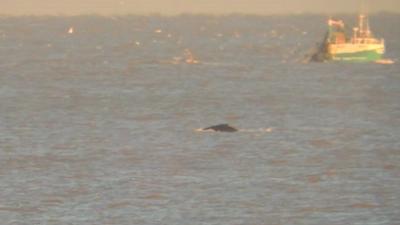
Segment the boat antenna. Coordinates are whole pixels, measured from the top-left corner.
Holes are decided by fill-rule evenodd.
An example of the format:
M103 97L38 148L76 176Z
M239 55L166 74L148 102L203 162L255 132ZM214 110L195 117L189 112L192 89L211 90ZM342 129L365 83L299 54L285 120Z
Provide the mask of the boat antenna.
M362 14L364 18L362 19L364 20L363 23L366 23L362 25L364 26L365 24L364 31L366 36L369 37L371 34L369 20L368 16L369 10L368 4L367 0L362 0L362 4L361 13Z
M359 13L365 14L369 14L369 5L367 0L362 0L361 5L361 12Z

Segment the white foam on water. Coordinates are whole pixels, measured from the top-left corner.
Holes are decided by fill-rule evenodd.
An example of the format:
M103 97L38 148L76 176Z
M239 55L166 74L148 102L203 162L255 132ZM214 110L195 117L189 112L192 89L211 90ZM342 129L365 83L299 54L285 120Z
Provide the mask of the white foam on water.
M239 129L239 132L243 132L256 133L271 133L273 130L273 128L269 127L270 128L266 128L250 129Z
M391 59L383 59L375 61L375 63L385 65L391 65L395 63L395 61Z
M210 130L212 129L206 130L202 128L198 128L198 129L193 130L196 132L216 132L218 131Z

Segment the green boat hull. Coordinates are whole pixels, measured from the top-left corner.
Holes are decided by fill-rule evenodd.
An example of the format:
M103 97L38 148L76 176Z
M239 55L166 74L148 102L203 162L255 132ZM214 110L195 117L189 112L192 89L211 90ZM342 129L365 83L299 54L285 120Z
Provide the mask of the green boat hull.
M364 51L352 53L342 53L333 55L329 55L328 58L335 61L343 61L362 62L371 62L376 61L382 59L382 56L384 55L380 54L377 50L370 50L368 51Z

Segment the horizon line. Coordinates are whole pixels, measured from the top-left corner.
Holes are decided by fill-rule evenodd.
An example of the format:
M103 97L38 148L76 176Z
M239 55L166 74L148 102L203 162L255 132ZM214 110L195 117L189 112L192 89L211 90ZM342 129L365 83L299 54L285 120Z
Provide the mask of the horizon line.
M13 14L0 12L0 17L71 17L88 16L111 17L138 16L143 16L147 17L150 16L169 17L192 16L211 16L215 17L238 16L290 16L313 15L352 15L362 13L359 11L350 12L348 11L326 12L310 12L304 11L302 12L291 12L261 13L237 12L217 13L195 12L168 13L155 12L141 13L100 13L96 12L76 13L15 13ZM399 14L400 16L400 11L382 10L373 12L369 12L368 15L387 14Z

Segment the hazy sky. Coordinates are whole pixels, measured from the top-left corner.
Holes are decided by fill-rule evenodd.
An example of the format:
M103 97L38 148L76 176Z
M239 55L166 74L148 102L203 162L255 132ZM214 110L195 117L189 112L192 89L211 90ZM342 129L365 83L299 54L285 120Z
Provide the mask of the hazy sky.
M100 14L141 14L156 13L167 14L190 13L249 13L260 14L283 13L316 12L314 13L341 12L355 12L359 10L361 5L362 0L0 0L0 14L79 14L97 13ZM389 11L400 12L400 0L364 0L369 2L369 11Z

